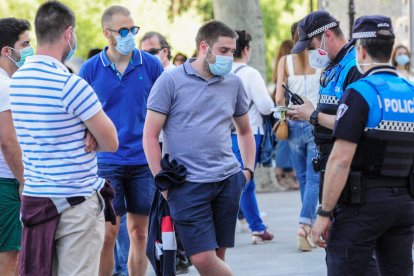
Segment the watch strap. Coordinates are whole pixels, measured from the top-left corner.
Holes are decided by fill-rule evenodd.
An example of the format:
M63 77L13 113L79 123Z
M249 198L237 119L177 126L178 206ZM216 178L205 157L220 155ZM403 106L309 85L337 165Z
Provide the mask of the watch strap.
M327 217L331 218L333 217L333 213L332 209L331 211L326 211L322 209L322 206L319 206L317 211L317 215L324 217Z
M251 177L250 180L253 180L254 178L254 171L249 168L245 167L244 170L246 170L250 173Z
M315 110L314 110L310 116L310 124L313 124L311 125L316 126L318 123L318 117L319 111Z

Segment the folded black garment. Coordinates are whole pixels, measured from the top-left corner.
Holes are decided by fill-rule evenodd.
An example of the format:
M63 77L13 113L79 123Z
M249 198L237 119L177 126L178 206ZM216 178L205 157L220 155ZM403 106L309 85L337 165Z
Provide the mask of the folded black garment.
M164 191L169 189L173 186L179 185L185 182L187 170L185 166L180 164L175 160L169 160L169 154L166 154L161 161L161 170L155 177L155 182L156 186L160 191Z
M109 181L105 181L104 187L100 190L100 193L105 203L105 207L104 211L105 221L110 221L112 225L116 225L116 214L113 206L112 201L115 195L115 191L109 183Z

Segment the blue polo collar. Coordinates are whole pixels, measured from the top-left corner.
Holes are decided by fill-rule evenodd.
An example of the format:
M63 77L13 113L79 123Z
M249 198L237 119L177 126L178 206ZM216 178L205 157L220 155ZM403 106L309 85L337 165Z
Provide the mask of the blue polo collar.
M134 67L141 65L143 63L141 51L137 49L134 49L130 62ZM109 59L106 52L108 48L108 46L106 46L101 52L100 54L100 58L102 63L105 67L111 66L112 62Z

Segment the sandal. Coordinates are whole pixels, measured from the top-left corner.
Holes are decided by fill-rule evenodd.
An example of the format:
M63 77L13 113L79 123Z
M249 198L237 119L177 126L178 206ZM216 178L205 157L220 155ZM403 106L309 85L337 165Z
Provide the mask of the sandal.
M316 246L312 240L311 233L311 227L308 225L302 224L298 232L297 237L297 246L299 250L304 251L310 251L315 248L316 248Z

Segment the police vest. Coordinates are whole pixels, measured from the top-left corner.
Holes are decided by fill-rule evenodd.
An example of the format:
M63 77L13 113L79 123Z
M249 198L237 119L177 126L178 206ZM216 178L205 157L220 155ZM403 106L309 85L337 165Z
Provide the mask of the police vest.
M343 85L350 69L356 65L356 52L354 46L343 58L337 65L323 72L321 77L325 75L327 85L324 87L320 86L320 97L318 103L317 110L326 114L335 115L337 111L339 103L343 95ZM318 145L325 144L333 144L332 134L332 130L319 125L314 128L315 143ZM329 154L331 150L326 150L329 152L322 152L322 154Z
M348 86L358 92L366 101L370 108L367 124L355 154L351 167L351 171L361 171L363 175L369 178L373 178L382 176L387 177L406 177L413 171L414 153L414 85L408 81L391 74L382 72L378 74L368 76Z

